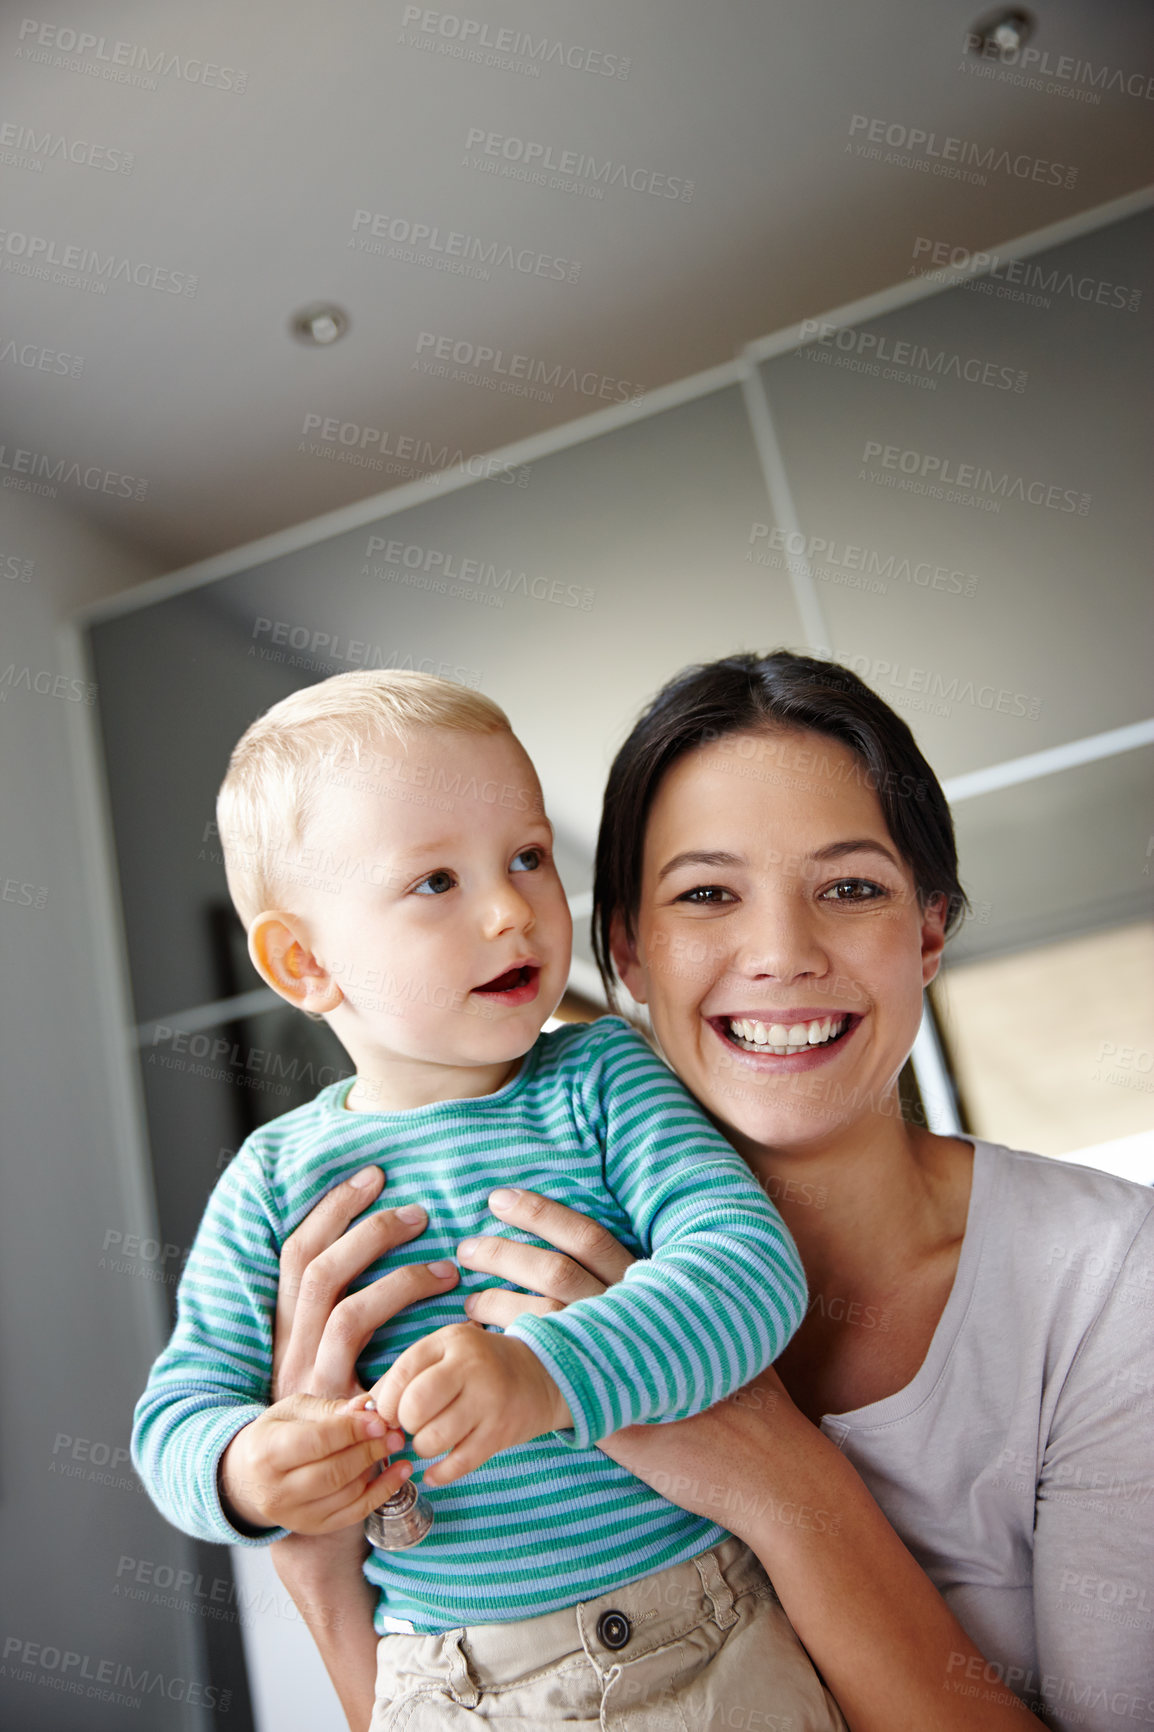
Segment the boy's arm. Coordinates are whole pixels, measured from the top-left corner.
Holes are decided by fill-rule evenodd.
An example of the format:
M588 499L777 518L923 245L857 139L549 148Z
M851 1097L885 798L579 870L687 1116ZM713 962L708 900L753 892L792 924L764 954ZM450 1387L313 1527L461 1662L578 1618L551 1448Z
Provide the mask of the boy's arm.
M572 1443L585 1447L625 1426L653 1419L671 1420L699 1412L744 1385L778 1355L805 1315L806 1287L800 1259L785 1224L741 1158L712 1126L680 1082L639 1036L616 1019L604 1019L589 1030L577 1087L579 1109L603 1147L605 1182L630 1218L647 1255L630 1266L621 1282L602 1295L576 1301L563 1311L541 1317L523 1314L506 1332L529 1345L560 1390L573 1417Z
M272 1204L262 1180L256 1153L248 1146L239 1153L211 1195L177 1292L177 1322L169 1343L154 1364L134 1415L131 1449L133 1463L155 1504L171 1523L200 1539L227 1544L262 1544L283 1536L283 1528L255 1534L237 1529L221 1501L218 1469L227 1448L240 1429L261 1417L268 1405L272 1360L272 1322L276 1301L279 1249Z
M349 1402L298 1394L269 1406L280 1246L273 1209L252 1150L241 1153L210 1198L178 1291L178 1319L169 1344L155 1363L135 1414L131 1457L152 1498L169 1521L198 1538L229 1544L265 1545L291 1530L314 1535L359 1521L399 1484L408 1464L396 1464L387 1483L374 1477L387 1451L379 1417L353 1410Z

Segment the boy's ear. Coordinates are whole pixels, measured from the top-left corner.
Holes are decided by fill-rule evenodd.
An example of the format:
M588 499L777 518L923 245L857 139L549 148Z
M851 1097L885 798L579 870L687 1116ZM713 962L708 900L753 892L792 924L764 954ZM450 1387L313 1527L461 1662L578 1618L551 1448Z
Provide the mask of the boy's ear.
M610 952L617 973L636 1003L643 1004L648 1003L645 971L639 957L636 939L629 936L623 916L619 911L612 916L610 931Z
M288 912L266 911L257 916L248 931L248 948L254 967L269 986L294 1007L312 1015L324 1015L336 1009L343 1000L343 994L338 984L312 953L304 924Z

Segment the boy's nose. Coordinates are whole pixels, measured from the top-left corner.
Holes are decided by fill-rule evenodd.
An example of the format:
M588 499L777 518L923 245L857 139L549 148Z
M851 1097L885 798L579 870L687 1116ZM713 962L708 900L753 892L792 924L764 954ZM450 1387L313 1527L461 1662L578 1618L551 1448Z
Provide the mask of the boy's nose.
M509 931L529 932L535 923L535 912L531 904L510 885L505 885L492 896L484 922L484 928L487 936L498 937Z

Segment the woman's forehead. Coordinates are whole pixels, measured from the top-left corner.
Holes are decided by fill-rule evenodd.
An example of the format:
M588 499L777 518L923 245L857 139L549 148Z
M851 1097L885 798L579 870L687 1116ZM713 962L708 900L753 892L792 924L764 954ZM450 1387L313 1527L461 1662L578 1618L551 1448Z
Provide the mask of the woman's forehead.
M855 837L871 837L894 850L874 777L862 757L841 742L810 730L772 730L726 735L684 754L666 773L652 802L645 847L661 849L691 833L706 847L747 853L770 841L778 849L785 840L793 850L811 851Z

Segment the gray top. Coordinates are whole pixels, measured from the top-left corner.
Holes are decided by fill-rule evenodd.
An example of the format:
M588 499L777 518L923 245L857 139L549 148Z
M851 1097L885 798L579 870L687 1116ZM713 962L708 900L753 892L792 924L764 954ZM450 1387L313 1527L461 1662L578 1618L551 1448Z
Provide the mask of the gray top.
M1001 1679L1061 1732L1100 1732L1154 1720L1154 1190L1089 1169L968 1138L975 1148L972 1195L955 1282L922 1366L907 1387L885 1400L823 1420L822 1428L856 1465L879 1504L990 1664L950 1663L942 1689L979 1698L984 1683Z

